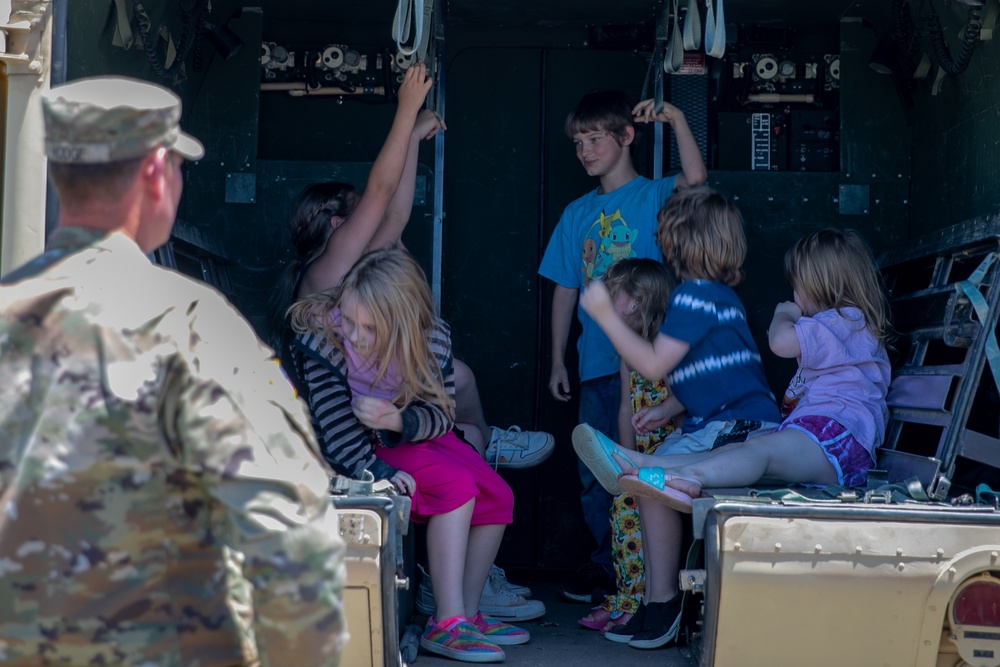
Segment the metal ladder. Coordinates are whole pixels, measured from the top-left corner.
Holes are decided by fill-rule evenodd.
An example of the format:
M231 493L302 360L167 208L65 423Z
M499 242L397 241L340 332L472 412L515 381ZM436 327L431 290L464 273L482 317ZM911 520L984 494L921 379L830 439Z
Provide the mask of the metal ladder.
M892 484L917 478L932 498L946 499L961 458L1000 469L1000 404L995 378L1000 369L989 363L992 333L996 333L1000 298L1000 213L964 222L885 253L879 260L898 337L893 342L893 379L887 400L891 415L883 447L878 452L878 467L886 472Z

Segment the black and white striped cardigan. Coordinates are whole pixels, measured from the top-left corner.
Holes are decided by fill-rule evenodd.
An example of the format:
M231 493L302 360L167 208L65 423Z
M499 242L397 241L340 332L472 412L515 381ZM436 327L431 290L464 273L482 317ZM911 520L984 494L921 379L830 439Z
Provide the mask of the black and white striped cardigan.
M301 390L312 414L313 425L324 456L337 473L358 479L367 468L377 479L389 479L397 470L375 457L375 447L380 444L390 447L409 442L416 442L440 436L453 429L454 423L443 410L433 404L420 401L413 402L402 411L403 429L401 433L384 430L375 431L363 425L352 411L352 392L347 380L347 365L343 352L323 336L315 333L297 334L291 344L292 357L301 383ZM440 320L436 327L429 332L429 346L442 372L445 389L454 405L455 390L453 362L449 327Z

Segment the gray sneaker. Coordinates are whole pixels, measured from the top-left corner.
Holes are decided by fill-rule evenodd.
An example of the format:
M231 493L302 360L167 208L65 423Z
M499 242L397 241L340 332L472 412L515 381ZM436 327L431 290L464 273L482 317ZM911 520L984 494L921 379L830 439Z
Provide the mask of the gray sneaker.
M527 600L522 596L514 593L500 585L494 585L497 578L488 576L480 602L480 609L482 613L487 614L505 622L532 620L543 616L546 612L544 603L537 600Z
M530 588L526 586L514 584L508 581L505 574L505 571L494 564L491 568L489 576L493 586L505 588L516 595L519 595L528 598L532 593Z
M480 611L505 622L531 620L545 615L545 606L541 601L525 599L502 584L507 580L502 577L503 570L494 566L487 579L480 602ZM422 566L417 565L423 576L415 597L415 606L420 613L430 616L435 612L436 606L433 594L432 582L430 576Z

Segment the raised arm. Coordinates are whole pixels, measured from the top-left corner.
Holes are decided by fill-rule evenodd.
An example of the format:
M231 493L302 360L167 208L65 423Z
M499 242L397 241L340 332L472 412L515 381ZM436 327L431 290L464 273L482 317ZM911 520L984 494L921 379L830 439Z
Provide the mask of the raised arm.
M445 124L432 110L422 109L418 115L408 146L405 164L399 184L382 221L371 241L369 250L375 250L396 245L400 240L403 231L410 218L414 199L420 140L433 138L439 131L447 130Z
M768 330L769 347L777 356L785 358L796 358L802 355L797 335L794 329L795 322L802 316L802 312L794 302L782 302L777 305L773 318Z
M598 324L608 337L623 361L646 378L655 379L663 378L679 364L690 348L689 344L661 333L651 343L643 338L629 327L613 307L612 299L605 285L600 281L592 281L582 294L580 302L583 308Z
M418 113L432 84L424 64L418 63L408 69L399 90L398 108L387 138L372 167L364 192L357 205L344 222L332 232L322 253L306 270L300 294L310 294L337 286L346 274L367 249L384 217L400 183L406 160L411 137Z
M665 122L670 125L674 133L681 162L682 172L677 177L675 188L684 188L703 184L707 179L707 171L698 145L682 111L675 106L665 102L659 114L654 113L654 101L650 99L641 102L632 110L635 122L643 123L654 122Z

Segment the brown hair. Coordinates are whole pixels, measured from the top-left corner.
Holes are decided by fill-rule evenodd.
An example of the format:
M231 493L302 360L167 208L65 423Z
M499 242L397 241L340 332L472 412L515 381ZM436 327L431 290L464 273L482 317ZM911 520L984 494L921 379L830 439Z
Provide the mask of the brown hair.
M146 156L105 163L65 163L49 162L49 176L64 205L94 200L117 200L122 198L138 177L140 165Z
M827 228L809 234L798 241L785 253L785 273L793 289L821 310L851 306L858 308L864 316L867 328L880 341L885 342L890 333L889 312L880 275L868 246L857 231Z
M303 299L294 304L289 312L293 329L298 333L317 332L343 351L339 334L330 321L329 315L340 303L345 293L350 292L371 315L375 328L375 345L371 356L378 361L376 383L383 377L394 360L399 366L402 382L393 402L402 408L416 400L434 404L454 418L455 407L453 398L446 391L441 370L430 349L428 335L438 322L426 277L422 269L407 251L395 248L386 248L364 255L346 275L340 286Z
M294 253L292 260L287 264L270 296L268 317L269 335L273 346L279 348L279 355L284 355L287 339L285 315L295 296L294 292L306 265L322 253L332 232L331 218L335 216L347 218L356 206L357 191L354 186L346 183L329 181L310 184L299 192L292 207L288 223L288 231Z
M734 204L715 190L703 186L681 190L669 198L659 212L657 238L666 262L681 280L700 279L721 282L735 288L743 279L742 267L747 251L742 215Z
M612 135L620 142L624 140L626 129L634 126L631 106L624 92L619 90L601 90L589 93L581 99L566 119L564 130L567 136L572 139L575 134L584 132L605 131Z
M621 293L636 301L636 309L624 316L625 323L634 331L647 340L654 340L663 321L670 295L675 285L675 280L665 265L657 260L642 258L629 258L618 261L609 267L602 279L614 299Z

